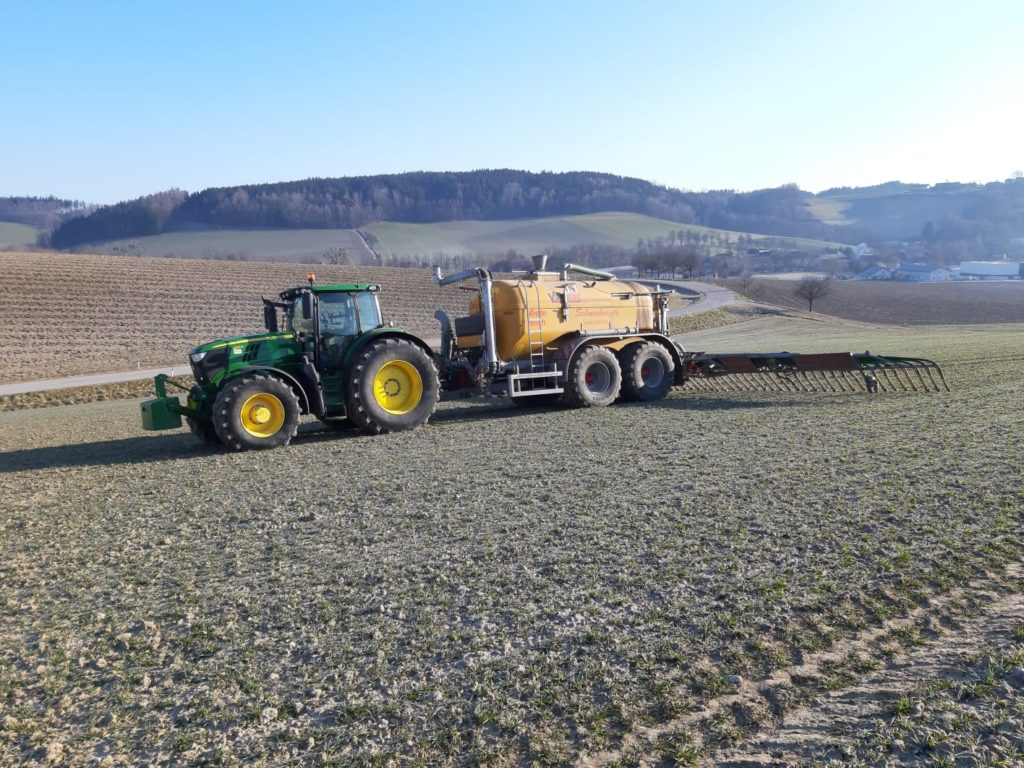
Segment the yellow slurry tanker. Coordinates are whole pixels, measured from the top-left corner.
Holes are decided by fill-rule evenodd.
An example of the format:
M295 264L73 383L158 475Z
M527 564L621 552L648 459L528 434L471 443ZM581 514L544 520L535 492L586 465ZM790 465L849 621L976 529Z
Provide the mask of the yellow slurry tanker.
M673 386L691 386L695 389L805 391L939 390L946 387L939 367L930 360L851 353L803 354L790 353L716 354L687 352L668 336L668 291L614 279L611 274L569 264L556 271L546 270L546 257L538 256L531 271L500 280L481 267L446 276L436 267L435 278L442 285L473 281L467 316L451 319L441 311L434 313L443 328L440 350L385 321L377 303L377 284L317 285L311 273L307 285L284 290L276 301L264 299L265 333L214 341L198 346L189 354L196 383L190 389L163 376L156 377L157 397L141 404L144 429L180 428L182 415L197 438L240 451L286 445L296 433L300 414L314 415L333 428L353 427L372 434L410 429L428 422L439 400L478 396L506 396L519 405L607 406L618 399L648 401L663 398ZM167 385L189 390L186 404L166 392Z
M450 321L442 312L435 313L442 325L442 346L438 361L445 398L459 393L506 395L519 404L562 404L574 406L604 406L618 399L655 400L664 397L672 386L688 385L701 390L827 391L932 390L947 388L938 365L929 360L855 353L802 354L792 353L711 354L687 352L668 337L668 291L614 279L612 274L568 264L559 271L546 271L545 257L538 256L531 273L511 279L493 279L485 269L469 270L445 277L435 268L435 276L440 285L476 279L480 288L470 299L469 316Z
M654 400L665 396L674 383L683 384L684 351L668 337L667 291L658 291L637 283L614 280L611 274L568 264L560 272L546 271L545 257L537 257L532 273L511 279L494 280L486 270L475 269L444 277L437 268L435 276L440 285L474 279L480 284L470 301L468 316L450 320L441 312L435 313L442 325L442 344L439 358L442 388L445 393L508 395L516 403L550 404L559 401L576 406L604 406L621 396L627 399Z

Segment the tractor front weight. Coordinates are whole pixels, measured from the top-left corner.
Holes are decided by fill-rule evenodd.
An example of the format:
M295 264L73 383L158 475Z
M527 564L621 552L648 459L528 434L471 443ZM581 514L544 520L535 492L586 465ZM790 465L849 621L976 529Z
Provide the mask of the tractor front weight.
M195 411L187 407L182 406L177 395L167 395L167 384L188 393L190 388L172 379L164 374L158 374L154 380L154 385L156 397L145 401L141 404L142 423L143 429L153 431L179 428L183 425L180 417L193 415Z

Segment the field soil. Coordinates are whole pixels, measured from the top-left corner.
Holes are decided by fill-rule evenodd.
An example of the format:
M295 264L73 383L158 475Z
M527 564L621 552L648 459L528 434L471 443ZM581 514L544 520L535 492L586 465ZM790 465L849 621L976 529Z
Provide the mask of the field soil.
M814 301L814 313L873 323L897 325L955 325L981 323L1024 323L1024 280L997 282L980 281L970 282L921 283L843 280L831 283L831 294ZM807 310L807 302L793 295L798 283L792 280L756 279L742 285L736 280L725 281L727 285L755 301L800 310Z
M690 393L684 389L659 402L579 411L511 408L496 402L447 403L423 429L373 438L303 426L293 445L279 451L235 454L200 446L185 430L151 434L140 430L136 401L110 402L0 413L0 764L451 765L698 765L765 752L756 742L819 699L856 691L902 656L940 645L1019 593L1024 540L1023 328L1014 325L891 329L775 316L682 335L688 349L862 350L929 357L941 362L953 392L934 394ZM955 679L945 660L885 690L899 705L865 710L864 737L814 754L838 764L919 765L947 756L927 735L949 714L948 742L990 764L1019 765L1020 742L998 730L1024 708L1017 676L1021 629L1013 619L996 636L980 629ZM770 698L753 695L787 672Z

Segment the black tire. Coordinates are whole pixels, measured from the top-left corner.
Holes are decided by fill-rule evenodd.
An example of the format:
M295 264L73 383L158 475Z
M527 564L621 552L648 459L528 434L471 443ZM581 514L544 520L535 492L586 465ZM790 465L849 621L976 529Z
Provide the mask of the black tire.
M600 407L610 405L619 395L622 379L621 371L617 358L611 350L596 344L587 347L575 357L570 365L564 397L566 404L575 407Z
M623 399L639 401L650 401L662 399L667 395L674 381L674 362L670 353L663 345L655 342L639 342L628 346L620 353L623 380L622 385L622 393Z
M287 445L297 432L300 410L299 400L289 385L276 377L263 374L248 374L229 381L217 395L214 405L214 427L217 435L226 446L236 451L274 448ZM269 417L260 412L260 408L271 413ZM250 409L243 414L244 406Z
M549 394L529 396L511 396L510 399L513 404L519 407L549 407L557 405L562 401L562 393L549 393Z
M387 338L370 344L362 351L348 372L347 410L349 419L366 434L378 434L411 429L425 424L436 409L440 388L438 373L431 357L418 345L405 339ZM394 398L393 408L386 407L388 398ZM379 378L388 376L390 371L394 374L383 382L378 382ZM375 392L375 382L381 383L381 392ZM417 397L417 376L419 393Z
M187 423L191 432L203 445L218 446L222 444L221 438L217 435L213 422L196 419L186 416Z

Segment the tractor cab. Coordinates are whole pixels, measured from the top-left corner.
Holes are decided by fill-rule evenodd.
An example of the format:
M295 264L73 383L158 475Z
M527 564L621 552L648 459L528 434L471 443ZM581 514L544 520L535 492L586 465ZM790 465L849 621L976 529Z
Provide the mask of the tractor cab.
M265 300L265 323L268 331L276 331L278 327L277 309L283 310L285 331L293 334L317 369L323 371L337 370L341 366L344 355L349 345L368 331L382 327L383 323L377 297L379 286L373 284L311 285L287 290L279 294L280 302Z

